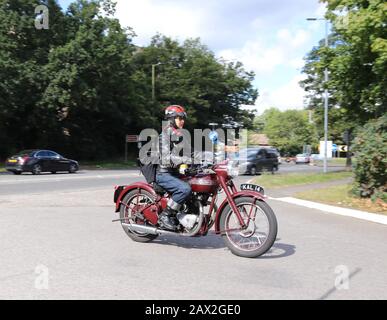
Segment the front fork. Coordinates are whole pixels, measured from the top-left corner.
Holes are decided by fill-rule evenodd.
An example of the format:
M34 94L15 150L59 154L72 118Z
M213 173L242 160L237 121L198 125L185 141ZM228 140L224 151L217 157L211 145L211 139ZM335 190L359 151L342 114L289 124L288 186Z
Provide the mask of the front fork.
M220 177L220 183L224 191L225 191L226 197L231 208L237 217L239 223L242 229L246 229L247 227L238 209L232 196L232 194L237 193L237 189L235 185L232 180L226 181L224 177Z

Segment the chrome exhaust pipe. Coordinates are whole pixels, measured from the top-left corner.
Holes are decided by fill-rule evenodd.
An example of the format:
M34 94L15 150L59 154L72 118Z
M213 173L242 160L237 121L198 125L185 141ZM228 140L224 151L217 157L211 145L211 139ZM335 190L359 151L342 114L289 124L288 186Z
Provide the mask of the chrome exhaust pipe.
M156 235L166 234L169 235L181 235L177 233L169 231L163 230L153 227L136 224L132 224L122 223L122 226L127 228L130 231L146 233Z

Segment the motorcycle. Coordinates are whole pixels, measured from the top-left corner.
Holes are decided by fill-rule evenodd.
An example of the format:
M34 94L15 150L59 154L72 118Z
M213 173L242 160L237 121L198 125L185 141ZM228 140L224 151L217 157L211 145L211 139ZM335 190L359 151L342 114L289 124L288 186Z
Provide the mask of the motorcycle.
M158 215L166 208L170 195L162 188L155 183L136 182L130 185L122 186L116 186L114 192L115 212L119 212L120 218L112 222L120 222L126 234L133 240L139 242L149 242L155 239L160 235L173 235L191 237L206 236L213 225L215 234L222 236L225 244L233 254L243 257L254 258L265 254L272 246L276 239L277 231L277 221L274 212L266 202L263 187L251 184L241 184L239 192L232 179L237 175L238 168L232 166L226 161L216 164L196 165L184 170L180 178L190 184L192 191L192 195L177 214L177 218L179 223L177 231L169 231L161 229L158 224ZM217 204L220 195L223 191L226 196L218 208Z

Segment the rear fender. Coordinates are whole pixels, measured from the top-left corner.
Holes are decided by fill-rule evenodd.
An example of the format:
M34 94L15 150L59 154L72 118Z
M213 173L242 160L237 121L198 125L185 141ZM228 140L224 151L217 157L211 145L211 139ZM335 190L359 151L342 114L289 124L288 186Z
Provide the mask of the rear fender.
M247 191L241 191L236 193L231 196L234 201L238 198L245 197L251 197L257 199L258 201L262 201L265 202L266 196L260 193L259 192L246 190ZM215 233L218 234L220 233L220 218L223 211L228 204L229 202L227 198L226 198L218 209L215 220Z
M119 191L119 194L117 198L115 195L115 199L116 207L115 212L119 212L120 206L122 200L126 195L128 193L133 190L137 189L140 190L144 190L152 194L156 199L156 194L154 190L151 185L148 184L143 182L137 182L127 186L116 186L115 188L116 192Z

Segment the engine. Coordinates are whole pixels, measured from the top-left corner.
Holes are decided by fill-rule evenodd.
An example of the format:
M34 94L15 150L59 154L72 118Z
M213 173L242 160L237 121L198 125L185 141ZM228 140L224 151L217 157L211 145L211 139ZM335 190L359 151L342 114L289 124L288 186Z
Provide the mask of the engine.
M188 230L189 230L193 229L199 220L200 213L201 201L194 195L193 197L186 202L182 210L177 214L177 218L182 226Z

